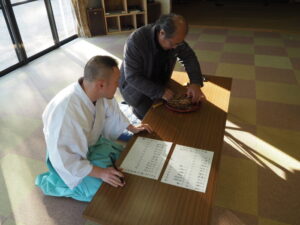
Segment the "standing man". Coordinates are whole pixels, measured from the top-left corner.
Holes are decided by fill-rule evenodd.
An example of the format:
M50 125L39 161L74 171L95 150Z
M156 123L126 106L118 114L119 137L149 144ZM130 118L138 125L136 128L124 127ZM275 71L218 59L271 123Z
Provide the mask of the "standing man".
M144 26L133 32L127 41L124 50L124 59L121 68L121 77L119 87L124 100L133 107L133 112L139 119L143 119L146 113L151 106L154 100L159 99L169 100L173 97L174 93L169 89L166 86L171 77L177 58L184 66L188 74L190 81L187 91L187 95L192 98L192 102L198 102L206 98L200 89L203 85L203 78L198 60L195 54L188 44L184 40L188 31L188 26L186 21L182 16L174 14L162 15L156 23Z

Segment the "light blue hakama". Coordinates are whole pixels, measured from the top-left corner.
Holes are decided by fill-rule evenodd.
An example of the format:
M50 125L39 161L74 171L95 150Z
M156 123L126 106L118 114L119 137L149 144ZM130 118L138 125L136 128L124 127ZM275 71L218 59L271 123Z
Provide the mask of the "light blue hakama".
M47 158L46 162L49 170L50 171L45 173L38 175L35 181L35 184L40 187L44 194L47 195L61 197L69 197L77 200L86 202L90 202L103 182L101 179L93 177L88 176L83 179L82 182L73 189L69 188L60 177L52 166L47 154ZM114 153L115 159L118 159L123 148L122 146L118 144L101 137L94 146L90 147L88 153L87 158L91 163L93 165L103 168L111 167L112 163L109 156L110 153Z

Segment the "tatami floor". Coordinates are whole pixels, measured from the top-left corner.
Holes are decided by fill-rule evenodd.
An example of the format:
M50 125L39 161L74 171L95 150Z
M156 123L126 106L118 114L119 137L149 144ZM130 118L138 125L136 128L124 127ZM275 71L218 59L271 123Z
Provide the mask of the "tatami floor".
M296 34L256 31L252 30L204 28L192 26L187 40L198 56L204 74L228 77L233 77L232 90L218 179L211 224L217 225L300 225L299 209L300 205L300 140L300 35ZM42 132L41 114L47 103L58 91L81 76L84 65L90 57L99 54L110 54L121 60L123 47L127 34L104 36L87 39L78 39L1 78L0 79L0 193L0 225L93 225L81 217L87 204L68 199L44 196L34 184L35 175L45 171L45 145ZM175 70L183 70L178 64Z
M240 28L262 29L273 30L282 30L292 32L300 32L300 13L299 15L300 7L300 1L294 3L283 0L173 0L173 4L172 8L174 12L184 15L191 25L195 25ZM268 5L264 4L269 1Z

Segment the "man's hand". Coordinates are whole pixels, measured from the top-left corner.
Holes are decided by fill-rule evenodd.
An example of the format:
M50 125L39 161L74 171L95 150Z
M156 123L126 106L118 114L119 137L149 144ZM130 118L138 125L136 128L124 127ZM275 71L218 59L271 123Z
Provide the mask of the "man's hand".
M152 133L153 130L149 124L141 124L137 126L130 125L127 127L127 131L128 130L134 133L135 134L145 130L149 133Z
M124 177L124 176L121 172L117 170L112 167L105 168L101 168L96 166L93 166L93 168L89 176L91 176L102 179L105 182L113 186L113 187L117 187L120 186L122 187L126 184L121 182L120 177Z
M188 97L192 97L192 101L193 103L197 103L203 100L206 100L206 98L203 92L201 91L200 86L201 85L194 84L190 84L188 87L187 91L187 95Z
M165 99L163 100L168 101L173 98L174 94L172 90L171 92L171 90L167 88L166 90L165 88L165 91L162 97L162 99Z

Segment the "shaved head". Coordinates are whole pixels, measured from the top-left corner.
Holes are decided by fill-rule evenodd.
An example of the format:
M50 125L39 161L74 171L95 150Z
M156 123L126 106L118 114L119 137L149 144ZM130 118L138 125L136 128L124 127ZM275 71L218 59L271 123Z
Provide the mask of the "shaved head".
M84 79L91 82L99 79L108 79L113 69L113 68L118 67L117 61L111 57L109 56L103 56L97 55L99 56L95 56L90 59L85 66L84 71Z

